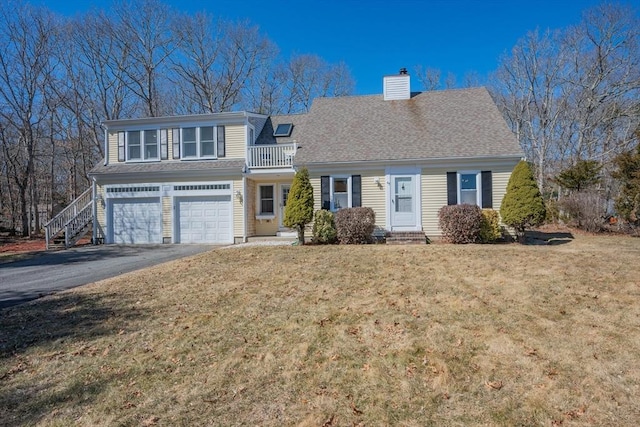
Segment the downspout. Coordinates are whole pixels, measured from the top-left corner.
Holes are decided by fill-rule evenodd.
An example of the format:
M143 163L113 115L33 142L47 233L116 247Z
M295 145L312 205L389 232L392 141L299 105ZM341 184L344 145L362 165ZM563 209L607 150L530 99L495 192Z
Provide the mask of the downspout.
M248 136L249 138L249 114L245 111L243 112L245 119L245 133L246 131L245 140L245 164L242 171L243 175L242 182L243 189L242 190L243 203L242 201L243 217L243 234L242 239L243 243L247 243L248 239L247 232L247 222L248 218L247 211L247 201L246 197L247 193L247 180L246 176L249 145Z
M243 174L243 204L242 202L243 210L243 243L247 243L248 239L247 232L247 217L248 219L247 210L246 196L247 192L247 179L245 174Z
M92 214L93 218L92 237L92 243L96 246L98 239L98 232L97 209L97 188L96 181L95 177L92 177Z
M108 128L102 123L100 123L101 130L102 128L104 132L104 141L105 151L104 149L105 155L104 162L104 166L107 166L108 162L109 155L108 132L107 133Z

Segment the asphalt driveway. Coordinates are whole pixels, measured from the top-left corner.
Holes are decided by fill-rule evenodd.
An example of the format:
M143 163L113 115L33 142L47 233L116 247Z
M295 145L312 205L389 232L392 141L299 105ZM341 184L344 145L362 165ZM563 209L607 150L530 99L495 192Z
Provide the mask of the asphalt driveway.
M15 260L4 260L0 257L0 309L32 300L51 293L83 285L147 267L214 249L217 246L209 245L103 245L79 247L62 251L31 254Z

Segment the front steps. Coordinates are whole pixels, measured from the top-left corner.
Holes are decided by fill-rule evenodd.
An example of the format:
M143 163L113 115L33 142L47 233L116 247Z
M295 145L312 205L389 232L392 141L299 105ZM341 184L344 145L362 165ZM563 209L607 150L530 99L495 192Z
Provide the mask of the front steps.
M385 233L386 244L394 244L398 245L405 244L428 244L428 239L424 232L418 231L393 231Z

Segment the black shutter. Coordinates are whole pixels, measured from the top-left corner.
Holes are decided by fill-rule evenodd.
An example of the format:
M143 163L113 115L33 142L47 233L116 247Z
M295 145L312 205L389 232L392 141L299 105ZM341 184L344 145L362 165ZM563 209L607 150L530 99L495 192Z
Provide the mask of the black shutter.
M491 209L492 207L492 171L482 171L481 174L482 196L482 208L486 208Z
M217 126L217 157L225 157L226 155L226 145L225 130L225 126Z
M160 129L160 156L161 160L165 160L168 159L168 130L166 129Z
M172 157L174 159L179 159L180 157L180 129L174 128L176 129L172 129L172 146L173 150Z
M330 176L321 176L321 207L326 210L330 210Z
M457 172L447 172L447 199L448 197L447 205L457 205Z
M362 204L361 199L361 175L352 175L351 180L352 178L352 207L361 207Z
M117 136L118 140L118 162L121 162L125 161L125 132L118 132Z

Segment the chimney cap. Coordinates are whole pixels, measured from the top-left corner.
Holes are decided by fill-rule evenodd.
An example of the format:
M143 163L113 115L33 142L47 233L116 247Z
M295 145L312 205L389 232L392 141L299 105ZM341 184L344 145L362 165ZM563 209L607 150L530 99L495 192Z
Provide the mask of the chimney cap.
M407 69L403 67L403 68L400 69L399 72L400 75L406 75L408 74Z

